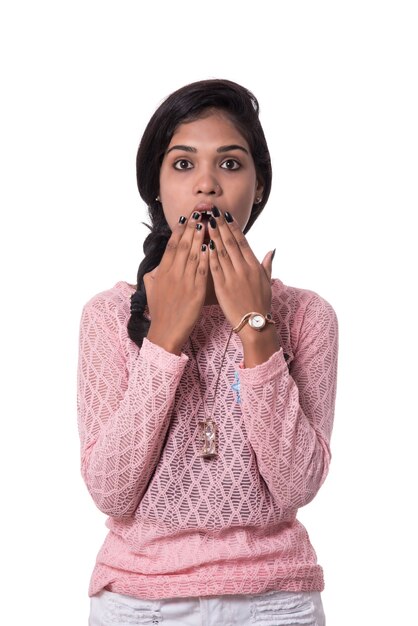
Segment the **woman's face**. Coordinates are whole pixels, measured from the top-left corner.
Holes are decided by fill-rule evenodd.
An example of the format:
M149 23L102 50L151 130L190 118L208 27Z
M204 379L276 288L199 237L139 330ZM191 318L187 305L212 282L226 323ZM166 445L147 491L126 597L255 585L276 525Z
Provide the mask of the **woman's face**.
M165 153L160 171L160 184L159 195L167 222L172 230L182 215L188 217L194 211L210 211L215 204L222 212L229 211L243 230L249 219L254 201L262 196L263 189L257 178L254 162L247 142L227 116L220 111L216 111L203 118L181 124L176 130Z

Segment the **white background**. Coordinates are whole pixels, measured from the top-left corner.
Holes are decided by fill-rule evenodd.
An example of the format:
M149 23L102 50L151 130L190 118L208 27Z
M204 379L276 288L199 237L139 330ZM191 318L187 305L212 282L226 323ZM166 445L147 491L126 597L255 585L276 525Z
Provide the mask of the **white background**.
M146 214L136 190L135 157L140 136L152 112L166 95L187 82L212 77L230 78L252 89L261 103L261 118L273 157L274 181L270 203L248 237L259 257L275 246L274 274L287 284L314 289L333 304L340 321L340 360L338 396L330 476L314 502L300 512L325 571L326 589L323 595L329 626L412 624L416 593L416 449L416 237L418 141L417 30L416 2L401 1L259 1L162 2L87 0L28 2L16 0L2 3L0 16L1 90L1 352L2 356L1 449L1 588L0 619L1 623L73 626L87 624L87 587L96 554L105 535L104 516L96 510L80 477L75 392L79 316L84 303L96 293L123 279L134 282L142 251Z

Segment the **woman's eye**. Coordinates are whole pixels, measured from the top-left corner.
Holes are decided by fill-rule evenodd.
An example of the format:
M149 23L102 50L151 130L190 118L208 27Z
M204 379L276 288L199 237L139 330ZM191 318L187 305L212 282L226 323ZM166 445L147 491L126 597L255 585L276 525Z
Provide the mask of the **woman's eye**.
M193 167L189 160L184 159L180 159L174 163L174 168L179 170L183 170L192 168Z
M222 168L230 170L236 170L240 168L241 166L239 162L234 159L229 159L225 161L224 161L221 165Z

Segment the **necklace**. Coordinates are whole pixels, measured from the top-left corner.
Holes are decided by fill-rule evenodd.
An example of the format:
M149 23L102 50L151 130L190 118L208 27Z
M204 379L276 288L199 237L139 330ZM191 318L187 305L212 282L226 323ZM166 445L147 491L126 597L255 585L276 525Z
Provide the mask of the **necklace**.
M204 458L212 458L217 456L217 427L216 423L213 419L213 414L216 401L216 396L220 378L227 350L232 336L233 330L231 330L222 356L220 366L215 384L214 395L214 399L209 416L206 413L206 407L202 398L204 409L206 415L203 421L199 421L199 432L201 440L203 440L203 447L200 456ZM200 371L195 348L190 336L190 344L197 370L199 381L199 387L201 391L201 388L202 379Z

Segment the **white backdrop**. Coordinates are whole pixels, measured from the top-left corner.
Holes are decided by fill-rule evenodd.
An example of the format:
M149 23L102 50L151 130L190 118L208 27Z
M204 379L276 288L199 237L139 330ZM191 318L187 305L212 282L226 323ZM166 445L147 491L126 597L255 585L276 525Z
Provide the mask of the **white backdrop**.
M145 211L136 190L135 154L143 128L159 102L174 89L194 80L216 77L233 79L253 90L261 103L261 118L273 157L274 181L270 202L248 237L259 257L275 246L274 274L286 283L315 290L332 303L340 320L340 363L331 473L314 502L300 512L325 571L326 587L323 598L330 626L412 624L410 606L416 593L416 517L411 508L416 497L416 297L416 230L411 223L417 211L418 124L416 3L403 1L269 1L151 2L114 0L26 1L2 2L0 13L1 91L1 199L2 345L1 562L1 623L72 626L87 624L89 577L105 532L105 517L95 508L80 477L75 397L78 326L81 308L91 296L123 279L134 282L142 251Z

